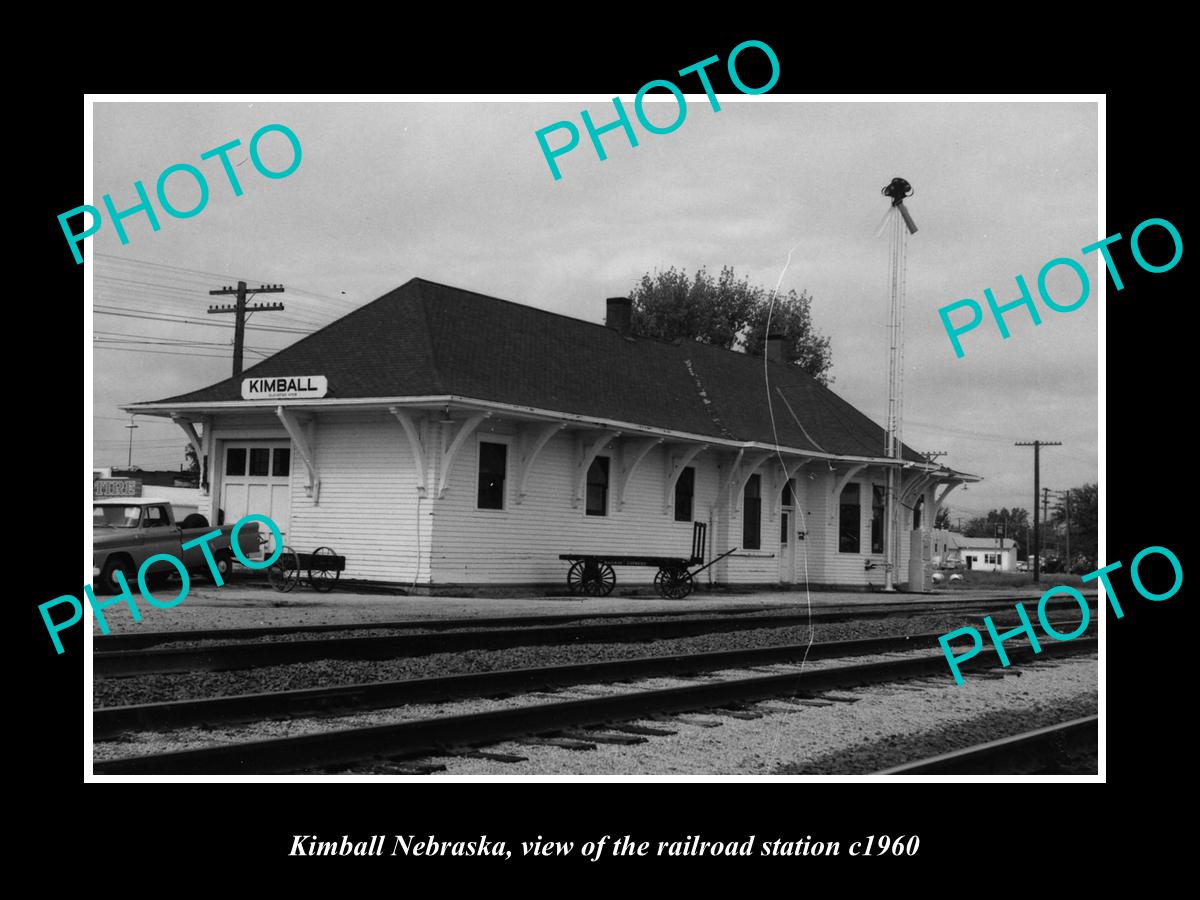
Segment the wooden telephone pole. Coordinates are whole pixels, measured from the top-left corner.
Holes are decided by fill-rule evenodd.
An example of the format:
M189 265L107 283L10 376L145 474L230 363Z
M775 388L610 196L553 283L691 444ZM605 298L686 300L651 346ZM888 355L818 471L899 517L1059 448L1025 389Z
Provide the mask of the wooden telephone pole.
M1033 512L1034 516L1033 531L1034 562L1033 571L1033 580L1035 584L1040 583L1040 573L1041 557L1039 518L1041 489L1040 488L1040 449L1045 446L1062 446L1061 442L1057 442L1034 440L1036 441L1015 442L1014 446L1032 446L1034 450L1034 497Z
M210 295L236 295L236 303L231 305L211 306L206 311L210 314L233 313L235 317L234 349L232 374L236 376L242 372L245 321L248 313L259 311L281 311L285 308L282 303L260 304L247 307L247 282L239 281L236 288L228 287L210 291ZM251 295L261 293L279 293L285 290L282 285L264 285L250 291Z

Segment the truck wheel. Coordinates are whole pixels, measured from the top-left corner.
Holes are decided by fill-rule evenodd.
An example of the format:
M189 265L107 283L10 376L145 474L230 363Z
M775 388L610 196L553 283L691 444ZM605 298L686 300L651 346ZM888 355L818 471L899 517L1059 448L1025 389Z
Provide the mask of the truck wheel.
M130 560L120 558L116 559L109 559L102 570L99 581L99 587L105 594L117 594L121 588L115 577L115 572L120 571L123 575L126 583L132 592L137 589L136 579L137 571Z
M228 581L232 574L233 568L233 556L231 552L227 550L218 551L214 556L214 564L223 581ZM216 579L212 578L213 582L216 583Z

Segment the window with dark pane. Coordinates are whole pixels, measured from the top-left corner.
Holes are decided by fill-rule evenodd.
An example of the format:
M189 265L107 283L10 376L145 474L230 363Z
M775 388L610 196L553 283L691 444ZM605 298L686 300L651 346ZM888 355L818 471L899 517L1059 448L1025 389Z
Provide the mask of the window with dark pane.
M225 475L242 476L246 474L246 460L247 452L245 448L230 448L227 450L226 467Z
M681 473L676 483L675 489L674 514L675 521L682 522L691 522L693 515L693 504L695 473L694 467L686 467Z
M781 492L781 506L788 507L793 507L796 505L795 496L795 479L788 479L785 484Z
M884 554L884 522L886 503L886 486L873 485L871 532L871 553L876 554Z
M276 448L273 452L273 469L272 474L275 476L288 476L290 473L290 460L291 452L290 448Z
M858 553L860 549L860 509L859 484L851 483L844 487L841 494L839 509L839 552Z
M251 448L249 455L249 469L248 474L251 476L265 476L269 475L270 456L270 448Z
M743 500L743 549L761 549L761 475L755 474L750 477L745 486Z
M921 526L921 514L923 507L924 496L920 496L914 505L913 510L913 530L918 530Z
M593 516L607 516L607 506L609 479L609 458L597 456L589 468L587 478L586 515Z
M478 509L504 509L504 491L506 472L507 447L504 443L486 442L479 442Z

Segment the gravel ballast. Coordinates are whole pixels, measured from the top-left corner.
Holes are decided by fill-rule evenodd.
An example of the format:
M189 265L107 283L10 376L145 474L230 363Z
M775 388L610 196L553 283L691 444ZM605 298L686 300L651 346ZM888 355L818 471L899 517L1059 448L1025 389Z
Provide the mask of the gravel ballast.
M518 764L459 757L437 757L422 761L445 766L448 774L475 775L580 774L848 774L872 772L891 765L1095 712L1097 667L1095 657L1072 657L1026 665L1000 678L969 678L961 688L950 679L929 678L834 692L857 701L809 706L770 700L752 705L765 716L749 720L729 718L714 712L698 712L652 724L678 732L631 746L601 744L586 753L510 740L487 748L528 758ZM680 686L696 679L656 678L631 684L583 685L562 690L500 699L476 699L410 706L334 717L297 719L213 728L189 728L165 734L142 732L94 745L94 758L103 759L195 748L223 743L299 735L313 731L386 724L416 718L478 713L518 706ZM747 677L764 671L711 673L705 679ZM809 662L807 670L843 664L841 659ZM903 655L889 654L855 661L868 662ZM767 671L797 671L795 666L774 666Z
M93 685L93 701L95 708L249 693L311 688L518 668L803 643L811 639L808 626L788 628L756 629L645 642L522 647L499 650L476 650L383 660L328 660L219 672L172 673L116 678L97 678ZM946 632L974 620L958 613L897 619L815 623L811 635L816 642L906 634Z

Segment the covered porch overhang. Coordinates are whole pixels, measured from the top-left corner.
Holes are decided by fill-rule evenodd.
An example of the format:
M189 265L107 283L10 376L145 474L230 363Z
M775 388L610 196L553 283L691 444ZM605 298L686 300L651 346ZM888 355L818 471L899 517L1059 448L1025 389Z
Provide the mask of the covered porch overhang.
M867 467L899 468L907 488L921 491L932 485L945 485L938 504L957 486L982 479L932 463L832 453L674 430L637 423L452 395L408 397L137 403L119 407L129 414L169 418L181 427L194 447L212 454L212 421L266 415L282 423L295 442L299 438L311 495L319 497L320 471L311 448L322 413L377 411L394 419L402 439L414 457L418 496L440 498L445 494L453 461L483 422L508 424L514 432L513 477L517 486L513 501L519 504L526 498L537 460L552 437L568 432L577 440L571 502L576 506L583 498L587 469L597 454L611 447L613 458L613 493L618 510L624 505L628 484L656 447L666 448L667 483L663 499L664 514L670 511L675 480L691 462L704 453L722 453L722 501L736 508L740 494L733 489L744 485L755 471L773 468L786 480L807 466L826 464L842 484ZM447 428L435 431L429 426L441 423Z

